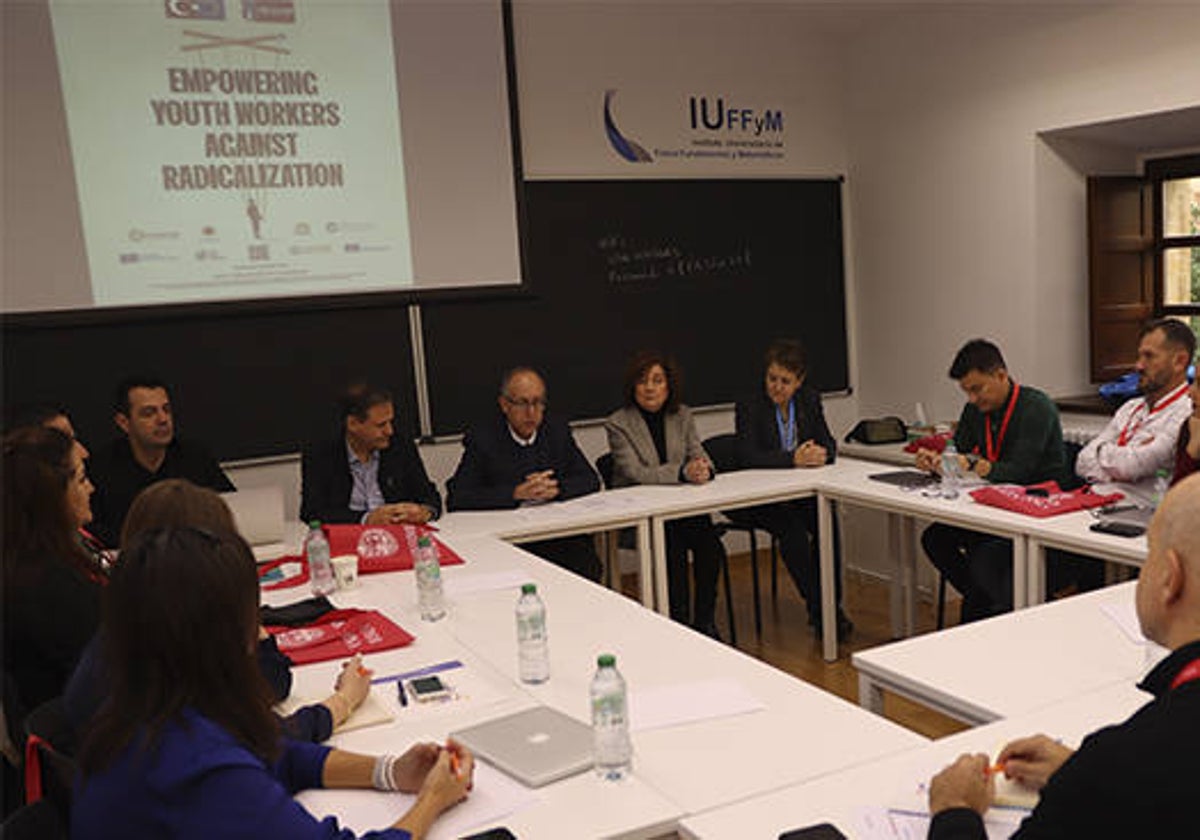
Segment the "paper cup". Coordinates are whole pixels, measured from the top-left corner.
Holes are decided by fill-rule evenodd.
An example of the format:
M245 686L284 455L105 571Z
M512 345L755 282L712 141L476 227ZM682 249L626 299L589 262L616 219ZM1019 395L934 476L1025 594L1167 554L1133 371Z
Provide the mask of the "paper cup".
M338 587L342 589L349 589L358 585L358 555L350 555L342 555L331 558L331 562Z

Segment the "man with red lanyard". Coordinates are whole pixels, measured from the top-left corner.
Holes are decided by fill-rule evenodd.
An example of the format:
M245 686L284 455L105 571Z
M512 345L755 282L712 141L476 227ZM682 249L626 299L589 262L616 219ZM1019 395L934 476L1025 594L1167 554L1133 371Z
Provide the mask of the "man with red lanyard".
M994 483L1032 484L1050 480L1064 482L1068 476L1059 417L1054 403L1043 392L1011 379L998 346L989 341L976 338L960 348L948 375L958 381L967 399L953 437L962 469ZM963 596L962 621L973 621L1012 609L1012 545L1010 540L939 523L927 527L921 542L932 562ZM933 450L921 449L916 454L916 467L941 474L941 455Z
M1148 495L1153 492L1153 482L1159 470L1173 471L1176 445L1182 423L1192 412L1192 403L1188 393L1187 370L1195 350L1196 338L1187 324L1173 319L1163 319L1147 323L1140 335L1137 360L1138 382L1141 395L1124 403L1103 431L1080 451L1075 467L1079 476L1091 482L1120 482L1138 485Z
M1040 791L1038 804L1013 835L1014 840L1041 838L1180 838L1197 836L1195 757L1200 749L1200 527L1200 476L1191 476L1170 489L1148 528L1149 553L1138 580L1135 605L1143 635L1172 651L1138 685L1155 698L1124 722L1090 734L1075 752L1043 735L1015 740L1002 749L997 762L1006 776ZM987 836L981 816L993 802L994 786L988 755L964 755L934 778L929 789L930 812L934 815L928 836L932 840L981 840Z

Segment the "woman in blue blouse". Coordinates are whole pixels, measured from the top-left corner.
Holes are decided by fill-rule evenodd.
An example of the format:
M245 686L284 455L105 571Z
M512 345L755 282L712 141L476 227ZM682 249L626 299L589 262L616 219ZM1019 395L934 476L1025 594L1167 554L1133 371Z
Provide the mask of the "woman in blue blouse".
M236 532L236 524L229 507L216 491L196 485L185 479L166 479L147 487L135 497L122 527L121 544L126 544L141 531L153 528L191 526L214 531ZM320 703L301 707L282 720L284 733L293 739L323 742L357 709L370 691L370 672L360 668L355 663L344 666L331 695ZM108 678L97 638L92 640L85 649L64 691L65 710L74 727L81 732L100 706L107 689ZM291 661L278 648L275 638L260 627L257 654L258 665L271 688L274 702L288 698L292 686Z
M396 840L422 837L442 812L466 797L472 781L473 757L461 744L418 744L399 756L368 757L282 737L271 707L271 692L255 660L258 625L258 589L254 558L247 544L236 534L168 527L142 532L124 547L108 588L102 637L105 657L111 668L112 688L79 755L81 774L72 810L72 836L81 840L96 838L352 838L333 818L317 821L291 795L309 787L372 788L417 793L416 802L393 826L366 836Z

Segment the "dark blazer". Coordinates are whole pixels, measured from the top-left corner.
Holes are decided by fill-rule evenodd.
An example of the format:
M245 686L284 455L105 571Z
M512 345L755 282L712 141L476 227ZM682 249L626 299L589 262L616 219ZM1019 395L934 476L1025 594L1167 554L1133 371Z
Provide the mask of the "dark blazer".
M309 446L302 455L302 482L301 519L306 522L317 519L325 523L359 523L365 511L351 511L349 503L353 480L349 465L346 440L342 438ZM442 504L439 492L428 476L413 441L403 436L394 436L389 447L381 451L378 475L379 486L386 503L415 502L431 509L435 518L441 514Z
M490 422L473 427L464 438L464 454L454 474L447 483L447 510L515 509L519 502L513 498L513 491L529 473L552 469L559 484L559 501L597 492L600 488L599 478L577 445L566 423L547 418L538 429L536 442L530 447L519 446L513 438L503 415L498 413Z
M1098 730L1085 738L1076 752L1053 774L1040 793L1038 804L1012 837L1016 840L1047 840L1051 838L1179 838L1196 836L1195 756L1200 746L1200 681L1188 681L1173 689L1169 686L1188 664L1200 657L1200 640L1180 647L1153 669L1138 686L1155 697L1124 722ZM987 836L979 814L962 807L937 814L927 836L933 840L984 840ZM1121 772L1119 768L1136 768L1135 772Z
M739 456L743 468L780 468L793 466L792 455L782 450L774 403L763 392L751 399L740 401L736 404L735 421ZM836 458L836 443L825 420L819 392L803 384L791 399L795 409L797 428L796 445L810 439L827 450L827 463L833 463Z

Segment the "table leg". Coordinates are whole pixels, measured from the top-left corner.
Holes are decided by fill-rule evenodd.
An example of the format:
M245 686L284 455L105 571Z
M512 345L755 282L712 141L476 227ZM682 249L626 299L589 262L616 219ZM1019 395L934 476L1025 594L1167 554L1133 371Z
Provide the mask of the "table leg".
M836 661L838 654L836 627L836 582L835 578L832 506L830 498L823 494L817 494L818 526L820 545L820 570L822 613L822 642L823 658L827 661Z
M654 555L651 545L651 527L648 521L643 519L636 525L636 539L639 562L639 578L640 598L642 605L649 609L654 609Z
M1020 535L1013 535L1013 609L1021 609L1029 605L1028 570L1028 564L1027 537Z
M1033 605L1044 603L1046 599L1046 552L1044 544L1037 540L1031 538L1028 542L1027 551L1028 578L1027 582L1029 595L1028 604Z
M903 609L903 628L905 637L911 637L916 631L917 575L916 577L915 523L912 517L906 515L901 518L900 531L901 537L900 552L903 574Z
M660 614L669 615L669 597L666 562L665 527L664 519L660 517L651 517L651 530L652 554L654 566L655 608Z
M897 639L904 637L904 588L906 584L902 551L903 540L900 515L890 511L887 515L887 539L885 544L888 555L892 560L892 572L889 596L889 608L891 620L892 638Z
M881 686L868 675L860 672L858 687L858 701L860 706L865 709L881 716L884 714L884 694Z

